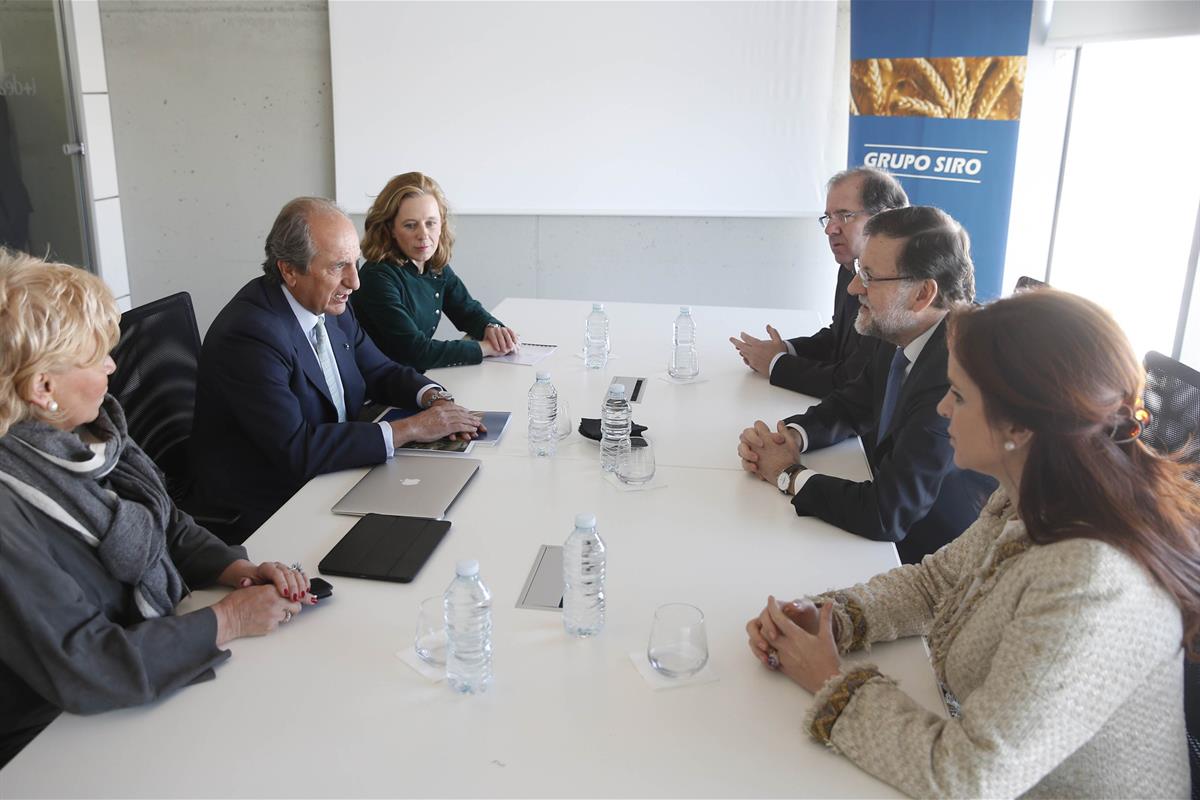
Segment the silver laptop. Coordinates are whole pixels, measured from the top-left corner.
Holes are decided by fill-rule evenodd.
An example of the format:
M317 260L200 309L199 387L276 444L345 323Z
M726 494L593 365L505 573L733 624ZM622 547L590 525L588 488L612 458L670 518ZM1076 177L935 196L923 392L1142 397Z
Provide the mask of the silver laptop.
M333 506L332 513L360 516L372 513L440 520L482 463L478 460L459 457L444 457L409 455L397 455L392 459L376 466Z

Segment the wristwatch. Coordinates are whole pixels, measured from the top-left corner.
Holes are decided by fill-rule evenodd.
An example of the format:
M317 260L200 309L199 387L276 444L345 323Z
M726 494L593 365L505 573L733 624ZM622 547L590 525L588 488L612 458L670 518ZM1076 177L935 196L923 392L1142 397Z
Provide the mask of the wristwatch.
M779 475L777 479L777 485L780 492L786 495L792 495L791 487L793 479L796 474L803 469L803 464L797 463L784 469Z
M428 402L425 408L430 408L436 402L440 400L454 401L454 396L449 392L443 389L435 389L427 394Z

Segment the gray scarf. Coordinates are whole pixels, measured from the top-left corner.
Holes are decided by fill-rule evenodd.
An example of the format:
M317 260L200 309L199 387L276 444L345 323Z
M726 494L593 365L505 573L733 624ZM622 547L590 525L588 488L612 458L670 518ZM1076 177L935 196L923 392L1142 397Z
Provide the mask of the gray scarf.
M78 535L81 540L96 549L99 560L115 579L132 587L137 607L145 619L170 615L187 589L167 550L166 535L173 507L160 473L150 458L129 438L124 413L115 397L106 396L96 420L83 426L100 444L87 445L78 432L66 432L40 421L27 420L13 425L0 440L0 480L25 500Z

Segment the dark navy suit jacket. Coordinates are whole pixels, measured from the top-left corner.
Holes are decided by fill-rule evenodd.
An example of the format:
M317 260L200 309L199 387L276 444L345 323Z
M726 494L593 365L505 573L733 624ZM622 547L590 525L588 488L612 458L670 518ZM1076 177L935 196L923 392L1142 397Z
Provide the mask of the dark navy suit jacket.
M804 428L811 451L859 434L872 470L872 481L856 482L820 474L811 476L792 501L798 514L815 516L853 533L875 540L896 542L902 562L913 563L954 539L973 522L997 484L992 478L955 467L948 435L948 421L939 416L935 408L948 389L945 321L940 322L904 381L893 419L882 440L876 443L880 411L895 346L880 341L862 375L803 414L786 419Z
M200 362L192 446L194 470L201 496L208 502L241 510L245 519L241 526L257 527L312 477L323 473L381 463L386 459L385 439L378 423L351 421L338 423L336 408L306 332L302 330L279 285L260 277L245 285L215 319L205 338ZM433 382L414 369L390 361L366 336L349 307L338 317L326 315L326 328L342 380L348 419L353 420L366 399L414 409L418 390Z
M848 287L854 276L853 272L839 265L839 272L835 290L833 323L811 336L787 340L796 349L796 355L784 354L776 362L769 376L770 384L822 399L859 376L873 354L873 349L864 345L876 341L869 338L866 343L854 327L859 307L858 297L848 292Z

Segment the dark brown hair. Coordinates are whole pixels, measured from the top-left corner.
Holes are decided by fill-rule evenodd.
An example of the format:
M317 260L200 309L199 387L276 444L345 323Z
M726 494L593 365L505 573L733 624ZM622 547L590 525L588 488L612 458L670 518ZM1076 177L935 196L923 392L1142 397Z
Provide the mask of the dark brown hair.
M1032 541L1043 544L1079 537L1101 540L1133 557L1174 598L1182 612L1187 649L1196 660L1200 616L1200 487L1188 479L1186 466L1152 451L1135 436L1145 374L1127 339L1112 317L1096 304L1074 295L1049 288L1020 294L983 307L957 309L950 318L950 340L954 357L982 392L986 414L991 424L1013 423L1032 431L1016 507Z

